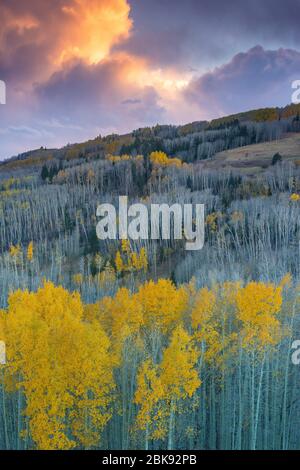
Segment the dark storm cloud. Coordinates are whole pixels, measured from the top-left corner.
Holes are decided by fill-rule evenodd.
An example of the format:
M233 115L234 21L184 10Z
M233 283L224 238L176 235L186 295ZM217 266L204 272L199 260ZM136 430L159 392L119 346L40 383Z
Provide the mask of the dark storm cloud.
M300 53L294 50L280 49L275 51L265 50L260 46L256 46L245 53L239 53L228 63L192 81L184 92L186 99L199 106L199 110L203 110L212 117L261 107L290 104L292 91L291 82L300 77Z
M221 62L241 50L248 49L258 43L266 47L276 48L281 46L295 48L299 47L300 37L299 19L300 13L300 0L253 0L249 1L243 0L154 0L148 1L130 0L132 7L131 12L134 22L134 31L125 44L118 46L136 54L146 56L157 65L175 64L187 67L213 65L214 61Z

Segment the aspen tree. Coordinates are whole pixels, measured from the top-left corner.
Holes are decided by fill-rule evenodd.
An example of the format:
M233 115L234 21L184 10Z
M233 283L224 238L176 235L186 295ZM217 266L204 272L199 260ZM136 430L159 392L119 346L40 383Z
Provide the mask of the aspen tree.
M32 261L33 257L34 248L33 246L33 242L31 241L28 246L27 249L27 259L28 261Z
M172 449L174 444L175 416L179 402L187 398L191 398L201 384L199 377L195 368L198 358L198 353L192 344L192 338L180 325L176 327L172 333L169 346L164 350L161 364L154 366L149 359L142 365L138 377L138 387L135 398L136 403L142 405L137 418L139 428L146 430L146 443L149 435L157 439L161 439L168 435L168 449Z
M99 433L110 417L109 406L114 385L112 375L111 359L109 353L109 340L99 325L83 323L83 308L79 294L70 294L61 287L56 287L48 282L35 293L17 291L10 296L8 310L4 317L4 332L7 343L7 358L6 377L13 377L14 389L23 391L27 402L24 414L29 420L29 429L31 437L39 449L68 449L79 445L88 446L97 444L99 440Z
M278 317L282 304L282 286L277 287L270 283L254 282L250 282L245 287L240 289L237 293L236 299L238 312L236 317L242 322L242 327L240 332L241 338L241 345L250 354L250 369L251 373L250 390L251 424L251 434L250 445L251 449L256 449L258 423L261 401L261 394L265 363L265 359L267 351L275 346L280 340L282 334L281 329L281 325ZM263 358L257 385L256 370L256 356L258 355Z

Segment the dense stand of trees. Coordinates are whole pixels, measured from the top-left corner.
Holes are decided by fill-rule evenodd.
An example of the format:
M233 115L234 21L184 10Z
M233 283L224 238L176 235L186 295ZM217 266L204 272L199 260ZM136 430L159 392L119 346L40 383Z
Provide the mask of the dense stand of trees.
M228 282L198 289L194 280L177 288L168 280L148 281L132 293L123 287L112 297L106 297L93 304L83 304L78 293L71 293L48 282L36 292L18 291L10 294L8 308L0 313L0 334L7 344L7 364L1 367L0 448L11 449L131 448L236 449L293 449L299 446L299 422L298 369L291 361L292 341L299 333L299 287L293 286L289 274L278 284L258 282Z
M260 110L250 115L182 126L161 126L138 130L126 136L110 136L56 151L42 149L1 166L0 178L0 339L7 344L7 364L0 367L0 449L57 448L115 448L291 449L299 447L298 427L300 408L297 393L298 368L291 363L291 343L299 337L300 221L300 166L270 155L270 166L254 178L235 171L205 169L199 160L207 159L220 150L280 138L284 133L298 129L299 121L295 115L276 110ZM118 205L118 195L128 195L129 202L156 203L205 203L205 245L200 252L186 253L184 240L99 241L96 236L96 208L102 201Z
M297 279L299 275L299 200L292 198L300 192L299 168L290 163L282 162L272 166L255 179L224 171L200 170L196 164L187 164L178 159L169 159L158 153L155 157L113 157L60 170L51 182L43 182L35 175L3 179L1 184L0 251L1 305L6 306L9 289L21 287L37 288L45 277L70 289L80 287L84 300L90 302L106 294L103 285L106 276L115 280L109 283L109 292L114 293L120 284L132 285L135 277L146 276L138 270L118 274L115 257L120 247L118 241L99 241L96 236L96 208L100 202L110 202L118 206L118 194L129 195L129 203L140 201L150 207L150 203L205 203L206 239L204 249L191 255L184 250L184 240L140 240L130 242L132 252L138 255L144 250L148 259L148 276L169 276L176 282L188 282L194 274L201 285L207 285L213 280L225 281L231 279L278 280L288 271ZM31 241L34 246L33 259L29 262L26 256L27 247ZM10 247L20 247L14 255L10 255ZM81 276L81 282L73 282L76 274Z

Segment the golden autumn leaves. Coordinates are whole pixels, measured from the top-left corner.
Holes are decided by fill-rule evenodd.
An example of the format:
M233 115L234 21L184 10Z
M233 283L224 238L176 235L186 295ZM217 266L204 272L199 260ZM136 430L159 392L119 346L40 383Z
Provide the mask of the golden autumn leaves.
M180 414L183 404L201 390L202 368L203 363L225 372L227 358L235 359L242 349L245 354L270 352L283 337L282 318L283 289L291 282L287 276L280 285L260 282L251 282L244 286L235 281L197 289L194 282L177 288L171 281L164 279L146 282L133 293L124 287L119 289L114 297L105 297L94 304L84 305L78 293L71 293L47 281L37 292L19 291L10 294L8 309L2 311L0 317L0 339L5 341L7 350L7 364L2 370L6 393L20 392L24 394L26 405L23 412L28 424L20 436L30 438L38 449L90 448L99 445L103 431L114 412L122 413L116 404L125 400L119 380L126 363L132 370L132 395L128 398L134 425L130 432L143 431L147 448L148 439L168 439L171 449L176 415Z
M127 272L142 271L146 272L148 267L148 262L147 251L143 246L138 253L132 250L130 246L130 242L125 238L121 243L121 251L118 250L115 257L115 265L117 274L119 275L123 274Z
M280 341L281 329L279 314L282 304L282 289L287 279L286 277L278 287L271 283L251 282L243 287L240 282L226 282L220 286L216 286L210 290L206 287L199 290L195 297L195 303L191 314L193 327L197 338L208 346L206 354L209 359L216 359L221 347L227 347L229 343L240 343L243 348L250 349L254 348L258 351L270 346L275 345Z
M179 168L183 165L181 159L177 158L171 158L167 156L167 154L161 151L155 151L150 154L150 160L153 165L160 166L174 166Z
M33 259L34 251L34 245L32 241L28 244L26 253L23 254L22 249L20 245L11 245L9 249L9 256L13 259L17 261L18 260L24 255L24 259L25 257L30 263Z
M162 359L160 364L155 364L149 358L142 364L137 377L137 389L135 397L135 401L140 407L137 416L137 424L138 428L145 430L148 438L160 439L165 437L166 433L171 431L170 427L178 403L188 397L192 397L195 392L201 384L197 371L195 367L199 356L199 353L193 344L192 338L183 327L180 325L175 327L171 335L169 346L164 350Z
M29 421L30 436L39 449L67 449L77 446L91 446L110 417L108 407L113 387L112 366L109 350L110 342L99 323L85 322L83 316L84 310L79 294L72 294L60 287L56 287L50 283L45 283L44 287L33 293L18 291L10 295L8 310L1 313L1 325L7 347L7 365L4 370L5 385L8 391L22 390L27 401L24 413Z

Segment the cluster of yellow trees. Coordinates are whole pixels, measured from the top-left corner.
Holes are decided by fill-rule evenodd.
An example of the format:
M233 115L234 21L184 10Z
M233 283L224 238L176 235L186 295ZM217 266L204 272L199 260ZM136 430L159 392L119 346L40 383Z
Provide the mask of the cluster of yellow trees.
M109 351L110 341L98 322L84 322L84 307L78 293L71 293L50 283L46 283L38 292L18 291L10 295L8 310L1 312L1 335L6 345L7 365L1 368L6 391L24 394L26 402L23 412L29 423L29 429L21 429L21 437L27 439L27 431L38 448L45 449L67 449L73 447L75 443L88 446L97 441L99 433L110 417L108 406L112 398L111 393L114 387L113 378L112 356ZM19 410L18 420L22 419ZM9 435L7 445L9 449Z
M20 245L11 245L9 249L9 254L11 258L16 260L17 259L23 254L22 249ZM32 261L34 252L34 246L32 241L28 244L26 252L24 255L27 259L28 261Z
M164 166L170 166L181 167L183 164L180 158L169 158L166 153L165 153L161 151L155 151L150 154L150 160L153 165Z
M138 436L140 446L148 448L151 441L167 440L168 448L174 448L175 432L179 417L187 413L193 413L186 430L196 433L197 411L200 403L206 367L214 370L220 387L226 383L224 377L240 360L242 353L253 367L249 369L252 387L257 379L254 373L254 358L261 361L272 352L288 333L289 319L294 309L284 302L285 290L290 288L291 280L287 275L280 284L253 282L243 285L238 281L197 289L194 282L177 287L168 279L145 282L133 293L126 288L120 288L113 297L105 297L94 304L83 304L78 292L70 292L47 281L37 292L17 291L10 295L7 309L0 312L0 340L5 341L7 352L7 364L0 369L2 377L2 399L5 441L7 448L11 447L9 426L5 426L9 403L14 403L15 426L20 440L41 449L89 448L110 445L108 427L112 426L111 432L122 435L117 445L127 448L130 436ZM256 395L251 398L252 408L247 415L247 422L251 422L251 441L255 449L260 408L260 396ZM262 378L258 378L257 387L261 385ZM11 402L10 396L15 396L15 401Z
M145 248L141 248L138 253L132 249L128 240L122 240L121 245L121 250L118 250L115 257L115 265L117 274L122 274L128 272L138 271L142 271L146 272L148 267L148 261L147 252Z
M134 157L130 155L126 154L122 154L124 155L116 155L118 156L112 155L108 155L107 154L106 159L114 163L117 163L123 161L143 161L144 159L143 155L138 155Z
M170 158L165 152L161 151L153 151L150 155L150 160L153 165L160 166L174 166L179 168L183 166L182 160L179 158ZM138 155L134 157L129 155L125 154L123 155L106 155L106 159L114 163L117 163L123 161L143 161L144 158L143 155Z

